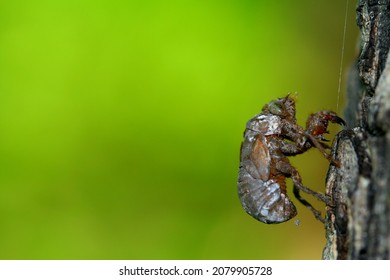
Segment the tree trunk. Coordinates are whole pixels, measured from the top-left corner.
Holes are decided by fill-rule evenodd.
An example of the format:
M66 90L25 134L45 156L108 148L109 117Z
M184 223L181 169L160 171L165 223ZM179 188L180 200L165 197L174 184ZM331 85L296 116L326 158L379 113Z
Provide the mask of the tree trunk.
M361 31L360 53L356 63L352 68L349 79L347 107L345 113L345 118L349 128L340 132L335 138L332 149L332 155L342 164L339 168L331 166L328 172L327 179L326 191L332 198L332 204L327 207L326 233L327 243L323 253L323 259L390 259L390 59L388 55L390 43L390 0L359 0L357 7L357 23Z

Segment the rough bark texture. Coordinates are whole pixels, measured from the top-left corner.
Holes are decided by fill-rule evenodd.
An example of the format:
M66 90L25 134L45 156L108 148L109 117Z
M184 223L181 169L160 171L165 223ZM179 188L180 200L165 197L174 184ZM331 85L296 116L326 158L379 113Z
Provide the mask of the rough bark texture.
M359 0L357 6L357 23L361 31L361 39L360 52L357 62L351 71L348 86L348 98L345 116L349 129L344 130L336 136L332 149L332 155L339 160L341 164L340 169L332 166L328 171L326 191L332 198L333 205L327 207L326 235L327 243L323 253L323 259L390 259L390 59L388 55L390 43L390 0Z

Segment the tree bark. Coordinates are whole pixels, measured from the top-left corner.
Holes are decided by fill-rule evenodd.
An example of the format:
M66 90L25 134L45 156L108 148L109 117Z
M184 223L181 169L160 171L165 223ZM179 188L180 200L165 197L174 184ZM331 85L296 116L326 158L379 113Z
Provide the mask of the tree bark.
M332 156L340 161L340 167L330 166L327 177L326 193L332 197L332 205L327 206L326 231L327 243L323 253L323 259L390 259L390 59L388 55L390 43L390 0L359 0L357 6L357 23L361 31L360 54L350 73L347 94L347 107L345 111L345 117L349 128L342 131L335 137L332 148Z

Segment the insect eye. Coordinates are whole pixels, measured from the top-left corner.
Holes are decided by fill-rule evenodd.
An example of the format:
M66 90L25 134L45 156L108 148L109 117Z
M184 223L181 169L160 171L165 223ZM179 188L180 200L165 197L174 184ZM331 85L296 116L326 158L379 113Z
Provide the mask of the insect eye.
M275 101L271 101L268 105L269 112L275 115L281 116L284 115L283 108L282 104L277 100L273 100Z

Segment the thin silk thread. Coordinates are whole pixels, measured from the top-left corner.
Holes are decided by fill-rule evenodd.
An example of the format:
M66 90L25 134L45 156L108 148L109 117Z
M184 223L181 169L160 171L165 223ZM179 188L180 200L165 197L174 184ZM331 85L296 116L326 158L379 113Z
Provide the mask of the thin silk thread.
M343 36L342 43L341 58L340 69L338 87L337 106L337 110L338 112L339 105L340 93L341 87L342 73L343 69L344 51L345 43L346 31L348 12L348 8L349 0L347 0L346 3L346 7L344 25Z

